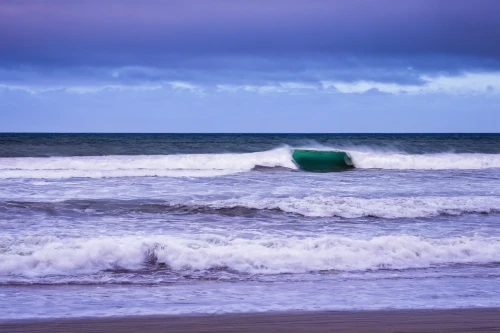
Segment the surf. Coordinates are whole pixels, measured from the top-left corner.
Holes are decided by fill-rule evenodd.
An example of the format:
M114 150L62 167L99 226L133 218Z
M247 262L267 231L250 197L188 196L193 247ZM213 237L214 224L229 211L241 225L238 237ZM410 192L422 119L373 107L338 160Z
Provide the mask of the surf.
M227 175L250 171L256 167L278 167L292 169L297 169L291 158L291 151L287 148L278 148L273 150L251 153L198 154L158 155L126 155L92 156L51 157L43 158L33 157L13 158L0 158L0 178L50 178L55 179L80 177L89 178L126 177L210 177Z
M417 154L398 153L386 152L370 152L350 151L349 153L356 168L363 169L381 169L404 170L472 170L477 169L500 168L500 154L462 153L461 154L451 153Z
M307 217L335 217L347 219L352 219L366 217L390 219L413 218L426 218L445 215L454 216L469 214L491 214L500 213L500 198L493 196L466 196L448 197L430 196L375 198L364 198L348 196L311 195L305 196L262 197L255 195L250 195L237 198L214 200L199 198L167 201L161 200L138 200L96 199L70 200L54 202L30 201L0 201L0 211L9 211L13 213L20 210L36 211L51 214L55 212L62 213L66 211L79 212L83 214L151 214L216 214L230 216L254 215L263 212L279 214L291 214Z
M486 264L498 262L498 254L500 250L500 238L472 236L468 237L450 237L439 239L403 235L378 236L370 238L358 238L330 235L303 238L291 237L266 237L250 239L216 235L203 235L197 236L175 235L111 236L91 238L45 238L26 243L11 245L0 254L0 280L7 278L11 282L18 277L36 277L52 275L80 275L93 274L104 271L120 271L124 270L139 271L149 267L174 272L206 271L216 269L230 270L241 273L256 274L302 273L325 271L352 271L423 268L461 264Z
M273 169L280 171L289 170L297 170L319 172L344 171L354 169L368 170L372 169L389 170L472 170L500 168L500 154L464 153L409 154L404 152L375 149L370 150L353 147L342 149L319 147L301 147L297 148L285 146L266 151L247 153L199 154L141 155L77 156L51 157L22 157L0 158L0 178L30 178L53 179L76 178L147 177L212 177L223 176L246 172Z

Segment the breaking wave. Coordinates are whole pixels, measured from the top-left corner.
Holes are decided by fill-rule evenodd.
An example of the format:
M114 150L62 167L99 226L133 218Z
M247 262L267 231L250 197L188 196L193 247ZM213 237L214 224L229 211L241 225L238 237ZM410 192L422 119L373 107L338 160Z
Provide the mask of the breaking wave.
M350 154L356 168L365 169L409 169L432 170L459 169L477 169L500 168L500 154L476 154L472 153L464 154L445 153L429 154L411 154L384 152L365 152L349 151Z
M55 237L45 237L36 241L30 240L10 247L0 253L0 276L18 276L75 275L88 274L111 270L140 270L151 266L172 271L201 271L213 269L226 269L241 273L258 274L301 273L315 271L339 271L424 268L438 265L471 264L485 264L498 262L500 255L500 237L457 237L436 239L405 235L380 236L367 239L359 239L335 236L325 236L313 238L276 238L250 239L236 238L213 235L208 235L197 238L178 236L141 236L103 237L87 239L59 239Z
M265 197L247 196L234 199L212 200L183 200L183 202L166 202L158 200L145 201L135 200L70 200L58 202L34 202L8 201L0 202L0 211L22 209L44 211L50 213L57 211L80 211L85 214L103 214L116 215L132 213L149 213L153 214L170 213L200 213L239 216L256 213L260 211L272 211L314 217L331 217L352 218L367 217L390 218L422 218L443 215L484 214L500 212L500 197L490 196L450 197L400 197L378 198L342 197L315 195L302 197Z
M255 170L265 170L269 168L275 168L298 169L292 160L291 147L282 147L264 152L246 153L162 155L125 155L101 156L45 157L0 158L0 178L39 178L54 179L80 177L92 178L119 177L213 177ZM399 152L381 151L360 151L347 149L356 168L361 169L417 169L424 170L500 168L500 154L460 154L448 153L426 154L408 154Z
M256 166L267 167L281 167L295 169L296 167L291 158L291 151L287 148L279 148L273 150L262 152L238 154L195 154L173 155L133 155L66 157L32 158L0 158L0 178L62 178L83 177L92 178L115 177L139 177L143 176L174 177L209 177L225 175L253 170Z
M278 198L274 197L262 198L245 197L238 199L220 200L209 204L209 206L217 208L244 207L262 210L280 210L284 212L314 217L329 217L333 216L346 218L369 217L392 218L407 218L428 217L442 215L457 215L471 213L487 213L500 212L500 197L489 196L463 197L400 197L382 198L334 197L316 195L298 198L294 197L288 197Z

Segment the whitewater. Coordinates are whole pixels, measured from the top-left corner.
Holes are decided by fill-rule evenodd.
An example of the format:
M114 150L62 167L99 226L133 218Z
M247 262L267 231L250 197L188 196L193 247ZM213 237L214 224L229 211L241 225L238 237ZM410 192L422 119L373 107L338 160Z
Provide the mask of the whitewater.
M248 239L225 237L214 235L205 235L201 238L162 236L140 237L102 237L90 239L64 239L54 238L35 241L31 239L30 244L14 245L7 252L0 255L0 272L3 276L8 275L11 282L17 276L34 277L52 275L83 275L105 271L122 270L139 271L146 268L184 272L216 269L255 274L304 273L318 271L339 271L422 268L444 265L466 264L483 265L497 262L500 249L500 237L458 237L439 239L429 239L407 235L374 237L370 239L354 239L345 237L325 236L310 238L270 238Z
M275 168L279 167L291 170L298 170L292 158L293 147L282 147L267 151L251 153L199 154L145 155L88 156L68 157L46 157L0 158L0 178L62 178L85 177L93 178L114 177L205 177L222 176L234 173L247 172L259 167ZM374 150L369 152L363 151L345 150L351 157L356 169L421 170L458 170L500 168L500 154L461 153L413 154ZM321 150L342 150L340 149L320 147Z
M328 310L478 307L500 307L500 238L500 136L487 134L421 135L321 134L0 134L0 295L10 302L0 302L0 315L5 318L21 318L153 314L223 313L245 311ZM313 173L300 170L292 159L293 149L341 150L349 153L355 169L331 173Z

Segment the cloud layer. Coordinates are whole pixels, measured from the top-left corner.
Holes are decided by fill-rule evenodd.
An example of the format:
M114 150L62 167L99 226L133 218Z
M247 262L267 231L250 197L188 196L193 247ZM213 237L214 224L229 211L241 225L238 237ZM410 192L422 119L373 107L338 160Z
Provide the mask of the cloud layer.
M90 78L124 82L169 80L180 81L216 81L220 83L256 83L274 81L354 81L359 80L407 84L424 83L420 75L450 74L455 75L468 71L500 70L500 41L500 21L497 17L500 5L496 0L463 1L459 0L339 1L262 0L250 1L240 0L134 1L130 0L82 1L48 0L42 2L33 0L7 0L0 3L0 67L10 71L2 74L4 80L24 80L21 76L31 71L43 76Z
M442 55L494 60L500 56L500 44L491 42L500 38L500 22L497 15L500 4L494 0L477 0L472 7L470 1L461 0L423 1L405 0L395 1L353 0L326 1L274 0L211 0L163 1L157 0L135 1L127 0L83 1L48 0L43 2L31 0L7 0L0 3L1 58L4 63L31 63L63 65L172 65L196 67L192 62L182 60L182 56L194 59L217 55L301 56L313 54L391 57L423 55Z

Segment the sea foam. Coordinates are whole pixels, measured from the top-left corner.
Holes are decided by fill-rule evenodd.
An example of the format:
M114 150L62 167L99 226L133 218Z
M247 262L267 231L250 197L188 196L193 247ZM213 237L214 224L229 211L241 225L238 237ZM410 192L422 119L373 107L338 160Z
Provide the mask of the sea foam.
M493 196L449 197L428 196L424 197L406 197L372 198L349 197L318 195L298 197L289 196L285 197L259 197L249 196L238 198L207 202L203 203L209 207L222 208L243 207L257 209L280 210L284 212L315 217L328 217L332 216L347 218L368 217L393 218L407 218L428 217L442 215L458 215L466 213L487 213L500 212L500 198Z
M402 153L380 152L375 151L369 152L350 151L349 153L353 161L356 168L365 169L409 169L432 170L459 169L477 169L500 168L500 154L474 154L470 153L466 154L442 153L432 154L408 154Z
M0 254L0 276L19 276L72 275L90 274L105 270L140 270L146 267L176 271L201 271L215 269L227 269L241 273L258 274L299 273L315 271L344 271L421 268L446 265L463 264L485 264L497 262L500 255L500 237L453 237L440 239L426 238L408 235L393 235L368 238L352 238L329 235L308 238L282 237L254 239L235 238L216 235L195 236L164 236L144 236L102 237L86 239L48 239L44 242L17 243Z

